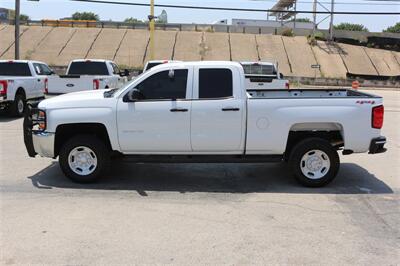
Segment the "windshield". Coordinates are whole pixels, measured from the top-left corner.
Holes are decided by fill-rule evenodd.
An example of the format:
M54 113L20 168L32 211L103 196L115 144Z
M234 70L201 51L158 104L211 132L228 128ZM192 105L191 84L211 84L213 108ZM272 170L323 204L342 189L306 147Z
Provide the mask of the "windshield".
M97 62L85 61L83 62L72 62L69 69L68 74L71 75L109 75L108 70L105 62Z
M162 62L151 62L153 63L149 63L146 65L146 69L143 71L146 71L158 65L162 64Z
M119 88L115 88L108 90L105 92L104 93L104 97L108 98L113 97L116 93L125 89L126 88L130 87L131 85L135 80L143 75L143 73L133 78L132 79L131 81L124 84L125 85Z
M6 62L2 62L4 63L0 63L0 76L31 76L31 73L28 63L24 63Z

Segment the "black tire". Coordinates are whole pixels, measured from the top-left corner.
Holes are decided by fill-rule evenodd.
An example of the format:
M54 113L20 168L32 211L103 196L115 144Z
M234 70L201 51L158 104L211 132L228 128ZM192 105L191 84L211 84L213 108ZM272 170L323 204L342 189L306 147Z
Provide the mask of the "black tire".
M337 152L333 146L326 140L318 138L309 138L300 142L295 146L293 148L289 158L289 165L297 181L301 184L308 187L321 187L326 185L332 181L336 176L338 172L340 164L340 160ZM303 171L307 172L307 166L313 163L312 159L316 164L317 170L314 172L310 171L307 175L303 173ZM322 156L317 156L318 153L314 153L313 151L323 151ZM314 173L323 176L319 177L314 177ZM310 158L310 160L302 160L304 155L306 158ZM324 163L329 163L329 167L324 167ZM310 161L310 164L305 163ZM313 158L318 157L317 160ZM325 155L327 155L328 161Z
M26 109L26 105L25 96L21 93L17 93L13 102L10 107L10 114L13 116L20 117L24 116L24 114ZM21 103L22 105L22 110L21 107Z
M107 169L109 165L110 157L110 153L106 146L104 142L94 136L88 135L78 135L71 138L61 147L59 155L59 160L60 166L64 174L69 178L75 182L80 183L90 183L95 181L104 174ZM69 156L71 152L78 147L84 147L88 148L93 151L94 155L97 160L97 164L93 171L89 174L85 175L76 173L70 166L69 161Z

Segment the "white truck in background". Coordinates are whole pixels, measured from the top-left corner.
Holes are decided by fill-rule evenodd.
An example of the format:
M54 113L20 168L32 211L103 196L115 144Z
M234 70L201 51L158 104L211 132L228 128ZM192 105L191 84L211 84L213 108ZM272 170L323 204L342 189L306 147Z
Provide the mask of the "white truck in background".
M259 62L239 62L243 67L245 75L245 86L247 90L274 90L289 89L289 80L283 79L283 75L279 72L279 68L277 63L269 62L257 61Z
M78 59L70 62L65 75L53 76L49 77L48 84L48 89L45 93L52 94L60 94L80 91L91 90L118 88L128 81L129 71L127 70L121 71L117 65L117 64L109 60L93 59Z
M27 100L38 100L44 98L44 93L48 85L48 77L54 73L45 63L37 61L25 60L0 60L0 109L8 109L12 115L21 116L24 114Z
M101 176L112 155L119 155L124 159L135 162L256 162L260 163L286 161L293 174L301 184L312 187L323 186L332 181L338 172L340 163L338 151L342 151L344 155L368 152L372 154L385 152L386 137L381 136L384 112L382 97L351 90L339 89L308 89L257 91L248 91L245 85L245 75L241 64L233 62L204 61L163 64L153 67L120 89L101 90L73 93L47 99L39 103L38 108L29 109L24 121L24 140L29 156L59 157L60 166L66 176L77 182L90 182Z

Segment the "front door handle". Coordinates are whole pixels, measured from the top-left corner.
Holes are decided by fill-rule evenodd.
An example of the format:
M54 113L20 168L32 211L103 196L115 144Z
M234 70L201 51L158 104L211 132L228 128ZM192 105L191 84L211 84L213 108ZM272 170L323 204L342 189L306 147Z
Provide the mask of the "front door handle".
M224 107L226 108L222 108L222 111L239 111L240 109L241 108L229 107Z
M180 108L174 108L169 110L172 112L188 112L188 109Z

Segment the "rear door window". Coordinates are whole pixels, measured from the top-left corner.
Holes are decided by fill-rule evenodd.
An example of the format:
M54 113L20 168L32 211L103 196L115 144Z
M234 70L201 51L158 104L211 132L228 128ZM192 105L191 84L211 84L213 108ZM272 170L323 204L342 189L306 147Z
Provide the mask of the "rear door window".
M229 69L203 69L205 68L199 70L199 98L204 99L225 98L233 96L233 90L232 71Z
M145 100L180 99L186 99L186 93L187 83L188 69L180 69L178 70L173 70L171 73L171 70L162 71L154 74L142 82L136 87L143 95Z
M28 63L5 62L4 62L2 63L0 63L0 76L31 76L31 72Z
M72 62L70 66L68 74L75 75L109 75L108 70L105 62L99 62L83 61L81 62Z

